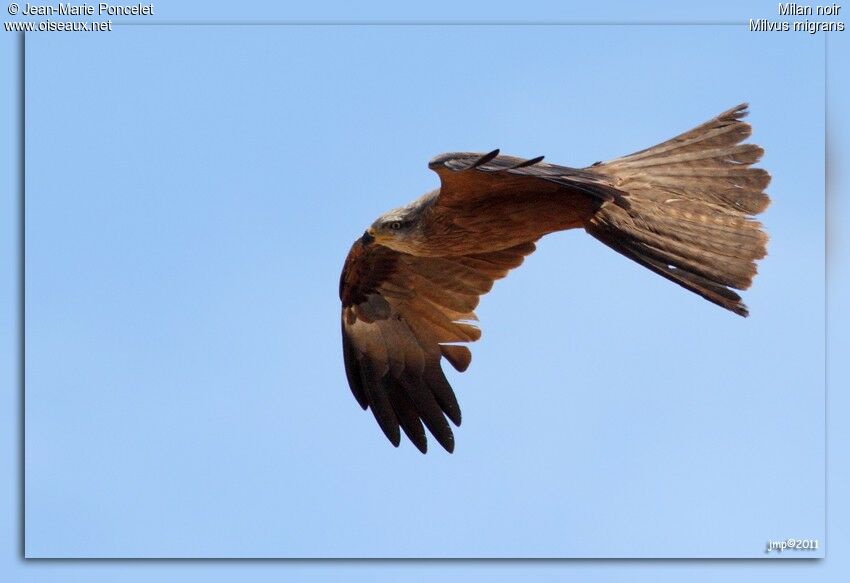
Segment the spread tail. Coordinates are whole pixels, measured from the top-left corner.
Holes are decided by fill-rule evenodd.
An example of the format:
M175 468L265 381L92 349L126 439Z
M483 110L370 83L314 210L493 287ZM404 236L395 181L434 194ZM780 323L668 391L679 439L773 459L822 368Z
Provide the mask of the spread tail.
M756 261L766 256L767 235L752 217L765 210L770 201L764 190L770 181L770 175L764 169L751 167L763 155L763 148L753 144L740 144L751 135L751 126L741 120L747 115L747 104L742 104L683 134L648 149L584 169L605 177L619 193L612 202L605 202L586 223L585 228L591 235L625 256L714 303L743 316L749 313L735 290L748 289L756 272Z

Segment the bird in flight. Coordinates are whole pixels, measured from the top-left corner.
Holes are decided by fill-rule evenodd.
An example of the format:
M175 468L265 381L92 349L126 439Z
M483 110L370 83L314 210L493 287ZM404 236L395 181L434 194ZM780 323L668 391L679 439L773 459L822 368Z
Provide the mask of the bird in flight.
M461 414L457 399L440 366L443 358L463 373L471 362L471 351L463 344L480 339L474 311L482 295L535 250L535 242L548 233L579 227L614 250L667 279L740 316L749 314L736 291L747 289L756 273L756 261L766 255L767 235L753 218L771 202L764 191L771 177L764 169L752 167L764 154L761 146L741 143L751 135L751 126L742 120L747 114L747 104L742 104L689 131L653 147L603 163L578 169L543 162L543 156L526 159L492 153L450 153L435 157L428 166L439 175L441 187L379 217L352 246L342 269L340 288L343 355L348 384L361 408L370 409L386 437L398 447L402 430L422 453L427 452L426 428L446 451L453 452L455 439L448 421L459 427Z

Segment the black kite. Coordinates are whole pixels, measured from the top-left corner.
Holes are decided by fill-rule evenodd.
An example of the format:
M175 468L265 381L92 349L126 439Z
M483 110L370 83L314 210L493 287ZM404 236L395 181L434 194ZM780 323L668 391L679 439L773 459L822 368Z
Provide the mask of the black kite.
M409 204L384 214L354 243L345 262L340 283L344 363L350 388L363 410L370 408L384 433L398 447L401 428L422 453L428 448L423 423L445 449L453 452L454 438L447 419L459 426L461 415L457 400L440 366L443 357L456 369L464 372L472 360L469 348L459 345L480 338L474 311L482 295L534 250L536 240L551 232L581 227L609 247L660 275L736 314L747 316L747 309L734 289L747 290L756 272L755 261L765 256L767 237L753 217L770 204L764 190L771 178L765 170L751 167L764 153L758 145L740 143L751 135L751 126L741 120L748 112L744 103L682 135L638 153L579 169L544 163L543 158L523 159L498 154L453 153L436 156L428 166L440 176L441 186Z

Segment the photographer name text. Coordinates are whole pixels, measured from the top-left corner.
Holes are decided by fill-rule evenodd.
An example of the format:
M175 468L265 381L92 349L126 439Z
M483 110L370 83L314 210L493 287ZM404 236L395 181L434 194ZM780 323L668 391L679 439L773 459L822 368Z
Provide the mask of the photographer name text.
M154 16L154 4L148 4L122 5L105 3L91 4L85 3L81 4L63 3L48 5L40 5L27 3L19 13L26 16L52 16L57 15L66 16Z

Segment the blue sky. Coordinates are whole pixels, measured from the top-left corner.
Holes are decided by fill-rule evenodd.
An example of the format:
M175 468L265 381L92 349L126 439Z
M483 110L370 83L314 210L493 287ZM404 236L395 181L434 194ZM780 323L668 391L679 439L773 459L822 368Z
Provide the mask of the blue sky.
M767 42L730 28L388 27L134 28L107 37L33 36L28 46L27 353L27 549L31 556L758 556L767 538L783 538L782 529L823 537L822 72L822 46L781 36ZM765 146L777 204L764 216L774 240L749 301L755 314L748 320L733 317L645 272L578 231L543 240L538 253L483 301L479 313L485 333L469 374L453 377L466 414L455 455L421 456L408 445L396 452L349 396L340 364L336 283L347 246L376 215L436 185L425 161L440 151L493 149L584 165L659 142L745 99L751 100L757 140ZM80 64L111 74L99 82L80 82ZM776 482L810 493L790 504ZM472 46L478 59L455 58ZM788 120L792 108L812 113Z
M771 532L797 528L823 539L822 43L788 36L758 37L730 29L440 28L265 28L255 29L122 29L105 41L45 35L28 39L28 243L27 548L31 555L220 555L757 556ZM771 254L747 299L754 316L736 319L631 264L579 232L556 236L481 303L483 331L470 372L452 377L465 414L456 454L420 456L410 445L394 450L347 393L339 357L335 281L348 244L376 215L436 184L424 162L440 150L500 148L577 165L629 152L668 137L745 98L753 105L754 140L766 147L774 205L764 218L772 235ZM486 57L469 62L447 58L470 47ZM89 72L110 71L100 82L80 81L81 62Z

